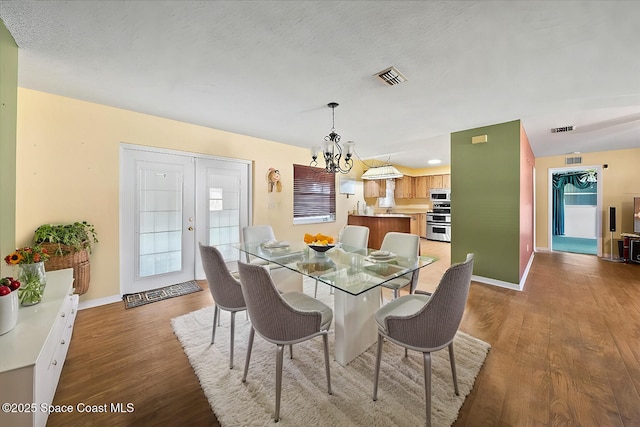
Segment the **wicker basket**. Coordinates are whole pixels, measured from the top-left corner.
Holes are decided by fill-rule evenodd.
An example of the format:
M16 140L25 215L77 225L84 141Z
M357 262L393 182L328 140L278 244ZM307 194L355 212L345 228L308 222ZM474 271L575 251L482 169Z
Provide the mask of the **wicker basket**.
M90 267L88 254L87 250L76 250L73 246L60 245L53 243L43 243L39 245L46 249L50 256L45 263L45 271L53 271L68 268L73 268L73 272L75 293L81 295L87 292L90 280ZM63 255L57 255L61 251Z

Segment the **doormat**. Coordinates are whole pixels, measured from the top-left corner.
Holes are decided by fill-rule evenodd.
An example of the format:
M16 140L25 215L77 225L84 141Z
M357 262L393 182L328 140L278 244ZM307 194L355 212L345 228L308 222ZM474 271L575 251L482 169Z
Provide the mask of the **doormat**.
M125 294L122 298L125 304L125 308L127 309L144 305L163 300L196 292L203 290L194 280L164 287L137 293Z

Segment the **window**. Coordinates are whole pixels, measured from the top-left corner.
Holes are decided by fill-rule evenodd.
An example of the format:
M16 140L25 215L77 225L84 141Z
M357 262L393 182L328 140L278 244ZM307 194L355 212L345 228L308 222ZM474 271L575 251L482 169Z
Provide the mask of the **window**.
M294 213L293 224L305 224L327 222L335 222L336 218L336 205L335 174L323 172L323 169L300 165L294 165Z
M592 183L586 188L579 188L569 182L566 186L564 190L565 206L574 205L593 206L597 206L597 187L596 183Z
M395 197L394 199L395 191L395 179L387 179L386 182L385 193L385 197L380 197L376 200L378 200L378 207L383 208L395 208Z

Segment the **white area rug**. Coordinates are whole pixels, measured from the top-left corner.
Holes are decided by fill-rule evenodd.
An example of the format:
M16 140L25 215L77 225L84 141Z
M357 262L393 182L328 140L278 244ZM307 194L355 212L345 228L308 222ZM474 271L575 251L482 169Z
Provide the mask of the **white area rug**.
M416 426L425 424L425 413L422 354L410 351L408 359L404 357L404 349L385 341L382 359L377 402L372 400L376 348L375 344L344 368L331 359L332 396L327 393L321 336L294 346L294 358L290 360L288 348L284 360L280 426ZM217 328L215 345L210 345L213 316L213 307L206 308L172 319L172 326L198 378L208 400L222 427L274 425L275 397L275 358L276 346L267 342L256 334L247 381L241 382L245 359L250 324L243 312L236 315L236 329L234 369L229 370L229 349L230 315L222 311L222 324ZM454 342L460 396L455 396L447 349L432 354L432 421L434 426L449 426L456 420L459 410L470 391L490 347L487 343L459 331ZM326 286L321 285L317 297L333 307L333 297ZM334 338L332 326L329 341L332 358ZM306 283L305 292L313 296L313 287Z

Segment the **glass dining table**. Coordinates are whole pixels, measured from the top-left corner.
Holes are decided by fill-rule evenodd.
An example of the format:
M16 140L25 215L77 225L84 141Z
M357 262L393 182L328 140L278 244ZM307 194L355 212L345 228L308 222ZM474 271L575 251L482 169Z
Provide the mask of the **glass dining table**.
M245 242L232 245L235 249L311 278L334 288L335 361L344 366L377 341L377 329L374 314L380 308L381 294L380 286L395 278L407 275L411 277L413 273L437 260L437 258L429 256L405 257L390 253L385 255L376 249L362 249L339 244L325 251L311 249L308 244L301 242Z

